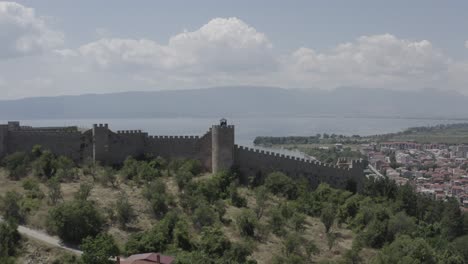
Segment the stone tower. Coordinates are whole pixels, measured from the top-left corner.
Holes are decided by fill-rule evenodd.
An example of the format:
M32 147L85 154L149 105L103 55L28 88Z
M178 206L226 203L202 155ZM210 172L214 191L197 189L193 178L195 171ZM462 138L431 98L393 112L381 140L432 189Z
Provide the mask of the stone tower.
M221 119L220 124L212 126L211 133L212 131L212 172L215 173L221 171L230 169L234 163L234 125L227 125L226 119Z
M95 124L94 123L92 132L93 138L93 158L94 162L99 161L104 162L104 164L107 159L109 150L109 133L108 124L98 124L100 125Z

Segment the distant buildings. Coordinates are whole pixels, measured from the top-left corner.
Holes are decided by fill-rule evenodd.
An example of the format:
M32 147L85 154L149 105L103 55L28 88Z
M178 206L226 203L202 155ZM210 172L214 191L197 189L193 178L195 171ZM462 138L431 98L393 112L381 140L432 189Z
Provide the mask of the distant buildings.
M450 197L456 198L460 203L461 207L468 211L468 145L448 146L445 144L420 144L412 142L384 142L379 144L369 144L361 146L361 152L368 157L369 164L391 179L395 180L399 184L404 184L408 182L413 185L416 191L434 199L441 200L445 200ZM390 155L394 155L396 163L391 164L390 159Z

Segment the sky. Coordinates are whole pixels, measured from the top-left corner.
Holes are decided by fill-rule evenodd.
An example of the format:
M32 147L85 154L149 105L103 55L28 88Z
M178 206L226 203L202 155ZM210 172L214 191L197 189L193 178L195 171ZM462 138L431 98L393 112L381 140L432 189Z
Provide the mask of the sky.
M0 100L36 96L152 90L188 89L235 85L334 90L339 87L359 87L373 89L415 90L437 89L468 94L468 1L438 1L434 0L394 1L365 0L359 1L276 1L215 1L85 0L25 0L14 2L0 2Z

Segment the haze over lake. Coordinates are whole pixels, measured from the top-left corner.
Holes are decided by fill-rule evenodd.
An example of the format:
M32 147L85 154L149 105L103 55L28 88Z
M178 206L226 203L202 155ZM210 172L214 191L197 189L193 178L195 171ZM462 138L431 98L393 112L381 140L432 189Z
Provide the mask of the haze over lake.
M394 118L368 118L324 117L295 117L287 118L265 117L263 118L228 118L228 123L236 125L236 143L243 145L251 145L253 140L257 136L307 136L314 135L318 133L331 133L349 135L357 134L362 135L369 135L393 132L397 132L409 127L435 125L440 124L459 123L464 121L453 119L416 119ZM147 132L151 135L201 135L205 133L210 126L219 122L219 118L137 118L107 119L47 119L19 120L22 125L41 126L64 126L75 125L85 128L91 128L93 123L108 123L111 130L141 130ZM9 120L2 120L3 124Z

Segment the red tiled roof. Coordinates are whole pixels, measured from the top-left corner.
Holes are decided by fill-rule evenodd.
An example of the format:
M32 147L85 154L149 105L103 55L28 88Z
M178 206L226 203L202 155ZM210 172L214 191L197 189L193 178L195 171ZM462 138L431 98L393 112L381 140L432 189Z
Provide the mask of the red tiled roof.
M158 258L158 254L160 258L160 264L170 264L174 262L174 257L162 255L158 253L145 253L143 254L138 254L132 255L126 259L121 261L120 263L123 264L146 264L159 263L157 262Z

